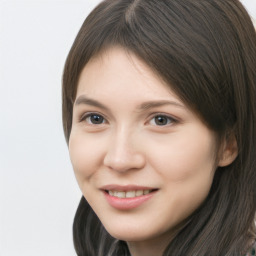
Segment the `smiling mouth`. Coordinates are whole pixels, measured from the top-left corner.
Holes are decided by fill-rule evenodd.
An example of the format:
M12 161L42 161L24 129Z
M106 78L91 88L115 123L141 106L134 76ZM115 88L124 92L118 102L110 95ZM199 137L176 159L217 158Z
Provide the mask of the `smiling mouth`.
M125 191L121 191L105 190L106 194L107 193L111 196L119 198L132 198L139 197L145 195L147 195L157 190L158 189L152 189L150 190L141 190Z

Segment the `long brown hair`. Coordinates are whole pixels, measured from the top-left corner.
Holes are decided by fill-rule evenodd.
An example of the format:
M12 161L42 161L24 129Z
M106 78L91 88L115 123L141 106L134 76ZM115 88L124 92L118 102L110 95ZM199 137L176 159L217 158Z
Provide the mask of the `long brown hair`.
M251 19L239 0L105 0L97 6L85 20L74 42L66 61L63 77L63 125L67 143L72 126L72 112L79 76L86 63L93 57L112 46L120 46L124 49L131 52L146 63L166 81L170 87L190 108L194 110L209 128L215 131L219 139L227 138L231 134L236 138L239 152L235 161L227 167L217 168L210 192L204 203L189 217L189 221L169 244L163 255L188 256L228 256L241 255L246 252L255 236L256 188L256 45L256 34ZM76 251L79 256L110 256L130 255L126 243L115 239L108 234L86 200L82 196L75 218L73 228L74 243Z

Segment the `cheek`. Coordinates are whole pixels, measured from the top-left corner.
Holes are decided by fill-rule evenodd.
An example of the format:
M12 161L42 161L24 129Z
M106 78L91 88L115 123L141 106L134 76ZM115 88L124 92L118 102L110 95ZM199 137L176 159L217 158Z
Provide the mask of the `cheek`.
M177 140L173 137L169 140L158 143L158 149L153 155L153 150L150 154L154 157L151 158L151 163L160 176L161 175L163 184L162 189L166 194L169 201L167 213L173 212L173 223L178 223L192 214L201 204L207 196L211 187L214 175L215 159L215 148L214 137L202 133L201 136L192 136L188 133L184 133L182 138L177 136ZM165 204L164 200L161 204Z
M87 136L85 136L77 132L71 132L69 143L69 152L71 161L76 178L81 189L82 184L85 182L89 181L91 177L94 173L100 163L100 148L97 143L92 143L91 138Z
M194 133L189 131L187 132L183 132L181 136L177 135L173 136L160 143L158 142L153 145L147 148L152 149L157 149L148 153L155 157L151 157L152 164L158 172L162 175L166 176L167 179L174 182L180 182L185 180L194 179L195 177L202 178L211 176L213 172L214 168L215 152L215 148L214 137L208 133L200 132L202 133Z

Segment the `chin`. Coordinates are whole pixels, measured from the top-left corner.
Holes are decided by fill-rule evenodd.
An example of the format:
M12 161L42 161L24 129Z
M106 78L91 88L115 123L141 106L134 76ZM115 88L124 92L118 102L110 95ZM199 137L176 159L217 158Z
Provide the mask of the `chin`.
M109 231L107 230L110 235L115 238L119 240L128 241L140 241L145 239L145 234L137 234L139 233L135 231L130 229L127 230L123 229L122 231L116 230L111 230Z
M106 229L109 234L116 239L128 242L140 242L149 240L154 239L155 236L158 236L158 232L154 232L150 230L146 230L146 228L144 228L137 226L136 228L128 227L127 228L123 227L122 227L118 229L113 229L113 227L109 229Z

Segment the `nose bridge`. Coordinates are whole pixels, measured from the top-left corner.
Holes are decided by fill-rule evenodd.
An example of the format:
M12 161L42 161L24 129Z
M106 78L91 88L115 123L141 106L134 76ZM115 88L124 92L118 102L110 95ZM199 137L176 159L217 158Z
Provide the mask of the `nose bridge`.
M132 130L127 126L124 125L112 131L108 145L107 151L104 160L104 164L115 171L124 172L131 169L139 169L143 167L145 163L145 157L139 146L138 133L136 130Z

